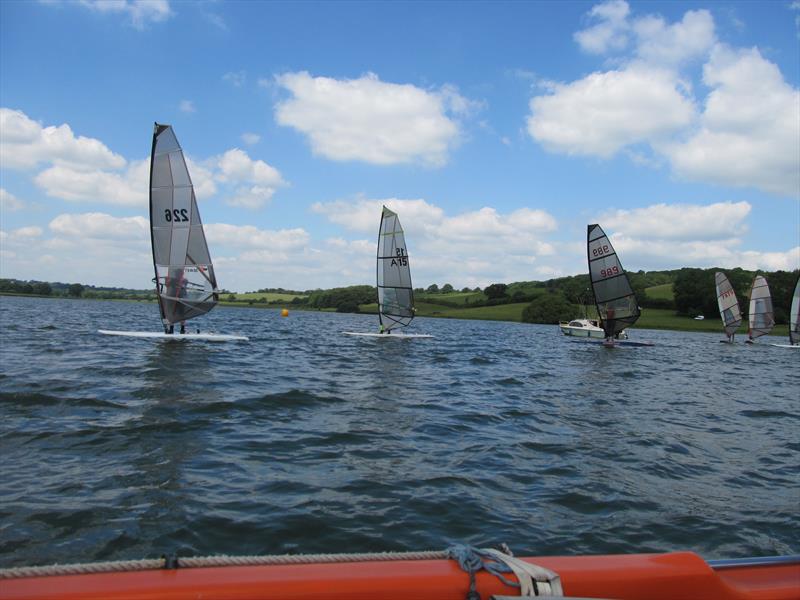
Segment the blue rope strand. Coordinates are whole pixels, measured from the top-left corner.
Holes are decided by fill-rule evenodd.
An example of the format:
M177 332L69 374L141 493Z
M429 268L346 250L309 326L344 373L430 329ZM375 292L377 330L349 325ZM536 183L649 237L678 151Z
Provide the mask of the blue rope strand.
M459 544L455 544L446 550L447 556L457 561L461 569L469 574L470 580L470 587L465 600L481 600L481 596L477 591L475 574L482 569L497 577L506 585L519 588L521 584L508 580L503 574L512 572L511 568L504 563L498 561L492 556L475 547Z

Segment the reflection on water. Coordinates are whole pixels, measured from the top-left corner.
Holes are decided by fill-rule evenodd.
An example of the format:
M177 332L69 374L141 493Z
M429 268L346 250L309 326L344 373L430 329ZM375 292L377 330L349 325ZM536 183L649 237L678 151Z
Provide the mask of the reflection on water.
M719 335L636 331L635 338L655 341L656 347L607 349L566 339L553 327L487 322L416 319L412 329L436 335L436 339L388 340L341 336L343 330L375 330L375 317L293 311L288 319L271 310L219 308L196 322L204 330L249 335L250 344L181 343L97 336L96 328L159 330L155 304L4 298L0 299L0 454L4 458L0 489L0 566L82 560L135 558L177 551L182 554L311 552L440 548L452 541L483 544L505 541L520 554L643 552L691 548L708 558L797 552L798 458L800 355L774 347L718 344Z

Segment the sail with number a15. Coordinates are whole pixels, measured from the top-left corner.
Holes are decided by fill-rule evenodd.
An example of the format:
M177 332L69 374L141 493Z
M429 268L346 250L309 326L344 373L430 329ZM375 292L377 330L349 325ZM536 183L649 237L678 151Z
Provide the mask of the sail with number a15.
M597 223L588 226L587 239L587 250L590 278L597 308L606 337L612 337L636 322L640 315L640 310L634 293L627 276L608 237Z
M199 213L192 183L181 148L171 126L155 123L151 157L150 184L150 211L151 235L156 287L162 319L165 327L205 314L213 308L218 300L217 284Z
M770 291L766 280L763 276L757 275L754 279L751 287L749 309L749 337L751 340L769 333L772 329L774 325L774 313Z
M796 283L793 294L791 306L790 323L790 332L789 330L790 343L794 345L800 344L800 276L799 276Z
M725 274L718 271L715 275L715 282L719 309L725 332L729 339L732 339L735 332L740 326L742 321L742 317L739 305L733 288Z
M403 230L397 214L383 206L379 232L377 254L377 283L380 323L385 331L409 325L414 317L414 302L409 261Z

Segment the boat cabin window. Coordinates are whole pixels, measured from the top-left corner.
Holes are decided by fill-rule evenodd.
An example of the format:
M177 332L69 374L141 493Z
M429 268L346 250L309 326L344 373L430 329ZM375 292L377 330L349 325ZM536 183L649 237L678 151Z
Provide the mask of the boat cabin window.
M581 322L577 321L573 321L569 323L570 326L579 327L583 327L583 325Z

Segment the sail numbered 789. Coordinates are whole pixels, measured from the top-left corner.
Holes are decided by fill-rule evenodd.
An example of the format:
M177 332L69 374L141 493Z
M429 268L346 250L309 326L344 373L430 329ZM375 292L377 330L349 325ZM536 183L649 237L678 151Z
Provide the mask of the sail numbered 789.
M176 323L205 314L213 308L218 300L217 284L200 217L192 183L181 148L171 126L156 123L154 127L151 158L150 183L150 211L151 235L156 287L162 319L165 329Z
M715 281L719 310L724 326L725 332L729 340L732 340L735 332L740 326L742 321L742 317L739 305L733 287L723 272L716 272L715 277Z
M587 233L587 250L590 278L597 308L607 338L613 337L626 328L634 324L640 316L639 306L627 276L609 239L598 224L590 224Z
M397 214L384 206L382 211L377 250L377 285L380 323L384 331L389 331L395 328L408 326L414 318L415 311L409 261L403 230Z

